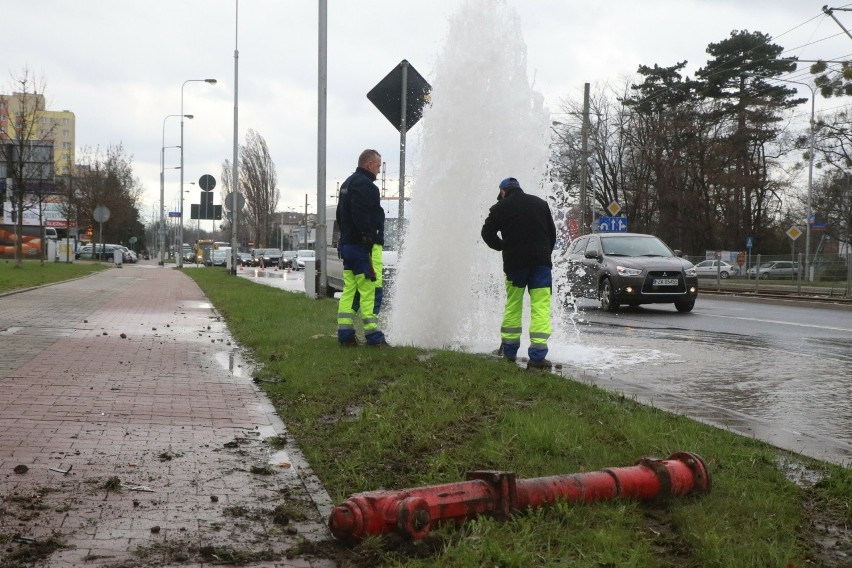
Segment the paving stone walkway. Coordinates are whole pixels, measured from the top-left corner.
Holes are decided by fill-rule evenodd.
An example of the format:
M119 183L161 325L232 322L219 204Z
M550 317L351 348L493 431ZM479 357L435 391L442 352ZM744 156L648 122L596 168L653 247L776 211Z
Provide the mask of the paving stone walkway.
M306 552L313 544L330 538L325 523L332 504L264 395L252 382L250 367L234 344L223 321L192 280L177 270L141 264L114 268L86 278L0 297L0 566L205 566L229 562L250 566L325 568L335 564Z

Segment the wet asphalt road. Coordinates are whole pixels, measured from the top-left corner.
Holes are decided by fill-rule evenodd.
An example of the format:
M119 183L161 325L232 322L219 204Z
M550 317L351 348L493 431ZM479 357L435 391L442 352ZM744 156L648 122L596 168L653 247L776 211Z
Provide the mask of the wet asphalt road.
M583 302L575 320L584 343L616 346L629 350L657 350L659 356L621 368L615 367L602 372L585 369L594 382L610 388L623 389L653 403L813 457L852 465L852 311L835 307L789 303L763 303L703 295L691 314L678 314L671 305L645 306L612 314L600 311L594 302Z

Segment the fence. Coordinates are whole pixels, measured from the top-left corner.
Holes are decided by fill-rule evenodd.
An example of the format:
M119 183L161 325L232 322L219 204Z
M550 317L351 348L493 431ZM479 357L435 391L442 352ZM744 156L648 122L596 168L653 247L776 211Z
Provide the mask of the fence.
M809 274L806 270L803 253L795 256L787 255L754 255L741 265L728 261L737 269L724 280L715 272L699 274L699 285L705 289L734 290L748 289L760 293L760 286L769 286L776 291L779 284L792 291L814 294L852 298L852 267L845 257L833 256L825 256L811 257ZM695 264L709 259L705 256L686 256L687 259ZM770 287L763 290L769 291Z

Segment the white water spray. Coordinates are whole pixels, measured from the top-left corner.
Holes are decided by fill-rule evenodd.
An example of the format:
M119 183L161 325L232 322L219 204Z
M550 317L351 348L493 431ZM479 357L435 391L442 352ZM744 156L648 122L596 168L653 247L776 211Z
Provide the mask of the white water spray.
M431 104L424 112L420 164L416 189L412 198L410 222L394 286L387 329L394 342L429 347L460 347L483 341L498 345L503 283L500 254L487 248L480 238L480 229L490 206L496 202L499 181L509 176L518 178L526 192L539 193L547 163L549 112L542 107L542 97L531 89L527 78L526 52L517 15L503 0L467 0L450 22L448 40L435 66Z
M519 17L505 0L464 0L457 14L450 19L447 40L433 70L431 102L423 114L417 182L407 214L409 224L390 296L390 310L384 327L392 344L482 351L497 348L505 296L501 254L486 247L479 234L489 208L495 203L500 180L515 176L525 191L546 198L550 113L543 105L543 97L532 89L527 75L526 50ZM656 359L655 352L625 354L624 350L581 346L575 323L577 312L563 310L555 280L553 291L553 335L549 342L551 360L598 368ZM564 267L555 262L554 279L564 278ZM526 306L523 327L529 330L529 310ZM527 333L522 334L522 353L526 352Z

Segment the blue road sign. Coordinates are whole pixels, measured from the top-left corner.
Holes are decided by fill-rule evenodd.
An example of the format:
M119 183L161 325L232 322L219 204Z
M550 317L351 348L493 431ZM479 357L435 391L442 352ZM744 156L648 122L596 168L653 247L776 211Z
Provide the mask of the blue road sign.
M747 236L749 237L746 237L746 242L745 244L746 248L751 249L753 246L753 239L751 236Z
M627 232L628 228L628 221L626 217L607 217L603 216L598 218L598 232Z

